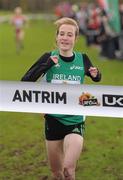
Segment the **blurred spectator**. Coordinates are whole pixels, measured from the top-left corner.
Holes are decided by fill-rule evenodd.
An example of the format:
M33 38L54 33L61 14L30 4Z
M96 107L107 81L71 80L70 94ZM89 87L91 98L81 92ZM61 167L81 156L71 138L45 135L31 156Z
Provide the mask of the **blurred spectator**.
M66 1L67 2L62 2L58 4L55 8L55 14L58 18L65 17L73 17L72 5L68 2Z
M75 5L77 6L74 5L74 8L72 8L75 14L74 18L75 18L78 23L80 29L80 33L81 35L85 35L86 31L86 22L88 17L87 10L87 4L83 3L79 6ZM75 8L76 6L76 10L75 12Z
M62 8L61 4L58 4L55 8L55 13L56 17L61 18L62 16Z
M101 51L100 53L101 57L106 57L110 59L114 59L116 57L115 55L115 51L119 49L118 38L117 34L112 30L109 24L108 17L109 16L103 16L102 18L101 29L100 36L98 38L98 42L100 43L101 47Z
M100 33L100 28L101 24L100 13L99 9L97 9L97 7L93 5L93 6L91 5L88 11L88 16L86 28L86 38L87 46L93 45L94 44L98 44L98 43L97 39Z

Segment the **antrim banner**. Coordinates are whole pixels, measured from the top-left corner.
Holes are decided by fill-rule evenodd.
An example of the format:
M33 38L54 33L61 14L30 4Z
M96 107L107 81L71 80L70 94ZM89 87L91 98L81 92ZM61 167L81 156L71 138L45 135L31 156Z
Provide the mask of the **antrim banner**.
M123 86L114 86L92 85L79 85L57 84L45 83L35 82L37 83L29 82L24 82L4 81L0 81L0 111L23 112L39 113L60 114L83 115L92 116L96 116L119 117L123 117Z

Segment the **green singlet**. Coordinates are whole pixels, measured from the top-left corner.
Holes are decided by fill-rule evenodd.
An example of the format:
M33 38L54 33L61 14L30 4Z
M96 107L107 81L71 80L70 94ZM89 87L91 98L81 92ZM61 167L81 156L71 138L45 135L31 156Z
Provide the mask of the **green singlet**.
M82 53L76 52L74 52L75 56L74 60L70 62L67 62L63 61L59 55L59 51L57 50L51 52L51 56L58 56L58 63L54 66L49 69L46 75L46 81L52 83L58 83L79 84L83 84L85 71L84 70L83 58ZM76 115L72 115L54 114L50 114L50 116L52 116L57 119L62 123L65 125L71 125L80 123L85 120L84 116Z

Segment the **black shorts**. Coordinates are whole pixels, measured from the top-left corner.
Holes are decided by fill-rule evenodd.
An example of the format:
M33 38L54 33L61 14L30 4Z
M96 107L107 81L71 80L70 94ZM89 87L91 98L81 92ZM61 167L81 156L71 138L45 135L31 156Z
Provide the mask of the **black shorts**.
M84 135L85 123L86 122L78 123L80 124L70 125L65 125L60 122L55 118L51 116L47 115L45 115L45 135L47 140L60 140L64 139L64 137L68 134L69 134L73 133L78 134L82 136Z

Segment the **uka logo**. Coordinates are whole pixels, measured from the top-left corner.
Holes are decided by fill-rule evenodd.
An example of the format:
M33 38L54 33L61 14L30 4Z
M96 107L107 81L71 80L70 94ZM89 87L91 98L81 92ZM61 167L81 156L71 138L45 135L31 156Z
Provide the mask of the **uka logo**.
M123 109L123 96L121 95L117 95L103 94L103 106L116 107L122 107Z
M79 104L85 106L98 106L101 104L97 101L99 100L93 96L89 93L88 92L86 93L83 92L81 96L79 98Z

